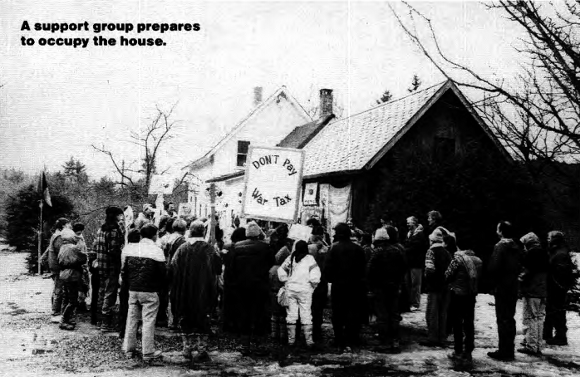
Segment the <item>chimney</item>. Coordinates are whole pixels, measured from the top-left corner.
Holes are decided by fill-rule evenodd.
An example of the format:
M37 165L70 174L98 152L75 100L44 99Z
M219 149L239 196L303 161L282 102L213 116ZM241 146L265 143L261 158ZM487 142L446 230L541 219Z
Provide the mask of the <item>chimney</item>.
M254 106L258 106L262 101L262 92L263 88L258 86L259 87L254 87Z
M333 100L332 89L321 89L320 92L320 119L323 119L333 114Z

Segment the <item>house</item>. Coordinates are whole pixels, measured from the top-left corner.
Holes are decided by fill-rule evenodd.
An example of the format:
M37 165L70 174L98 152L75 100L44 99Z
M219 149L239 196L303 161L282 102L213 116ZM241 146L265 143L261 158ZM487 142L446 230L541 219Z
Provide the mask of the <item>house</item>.
M301 124L313 120L302 107L290 94L284 86L276 90L267 100L262 101L262 88L256 87L254 91L254 109L242 120L236 125L212 148L200 158L194 161L186 167L193 178L188 201L195 209L194 214L199 217L206 217L210 214L209 191L208 179L231 176L219 191L218 204L228 201L232 203L227 210L231 216L232 206L237 208L239 187L244 181L238 177L244 172L248 150L250 145L274 146L278 143L295 128L296 124Z
M309 206L302 205L302 222L314 213L325 219L328 228L352 218L356 226L371 233L380 225L379 219L387 214L400 230L400 234L405 234L405 218L414 214L425 225L427 212L436 209L442 213L446 225L462 235L472 236L485 226L485 236L492 244L496 241L495 228L498 221L507 218L517 221L531 221L531 216L526 217L529 202L523 204L517 199L526 197L524 183L520 192L509 193L513 187L510 180L519 177L513 170L513 160L492 132L473 109L467 99L453 82L447 81L329 124L320 131L304 148L306 152L303 175L303 185L316 200Z
M258 139L255 145L301 149L327 125L335 116L333 113L333 97L331 89L320 89L320 106L319 111L320 117L315 120L311 120L307 122L297 122L298 126L293 127L284 134L280 136L276 143L268 143L266 140ZM235 171L210 178L205 182L217 184L220 195L217 201L216 210L220 216L221 221L220 225L229 227L233 224L236 218L241 212L241 202L243 193L243 189L245 170L241 169L236 169Z

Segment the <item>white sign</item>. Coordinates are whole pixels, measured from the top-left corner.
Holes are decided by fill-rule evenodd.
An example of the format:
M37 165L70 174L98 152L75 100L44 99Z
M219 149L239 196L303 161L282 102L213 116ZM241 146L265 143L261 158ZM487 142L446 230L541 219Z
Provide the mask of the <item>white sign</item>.
M303 199L303 203L305 206L316 205L317 205L317 199L318 183L308 183L304 185L306 186L305 187Z
M294 224L289 228L288 238L295 240L302 240L308 242L310 238L312 232L312 228L308 226L300 224Z
M173 191L174 181L172 177L168 175L164 176L160 175L155 175L151 177L149 189L149 195L160 194L166 194L170 195Z
M193 204L194 203L179 203L178 214L179 217L186 217L191 215L194 213Z
M304 151L296 149L268 147L250 147L246 167L244 193L242 203L242 217L281 222L297 222L300 193L302 181L302 171L304 159Z

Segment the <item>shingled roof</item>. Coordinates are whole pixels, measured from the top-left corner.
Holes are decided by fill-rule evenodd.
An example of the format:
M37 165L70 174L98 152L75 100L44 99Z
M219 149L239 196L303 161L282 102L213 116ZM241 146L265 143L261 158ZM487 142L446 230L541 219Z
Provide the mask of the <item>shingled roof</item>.
M318 119L295 128L292 132L287 135L277 146L280 147L301 149L324 128L335 116L332 114L322 119Z
M417 121L447 90L452 90L460 99L472 114L483 129L506 155L508 154L478 115L472 110L467 100L452 81L446 81L399 99L391 101L347 118L341 119L329 124L308 143L304 148L306 152L303 177L310 178L336 173L346 173L359 171L364 168L370 169Z

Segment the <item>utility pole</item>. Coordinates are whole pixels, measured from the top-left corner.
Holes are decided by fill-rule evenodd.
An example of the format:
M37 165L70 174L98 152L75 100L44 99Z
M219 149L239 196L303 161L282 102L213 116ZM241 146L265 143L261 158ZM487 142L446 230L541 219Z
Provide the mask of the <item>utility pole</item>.
M209 230L210 234L209 239L211 245L214 245L215 241L216 241L215 236L215 203L216 199L215 190L215 183L211 183L210 186L210 221L209 225L210 229Z

